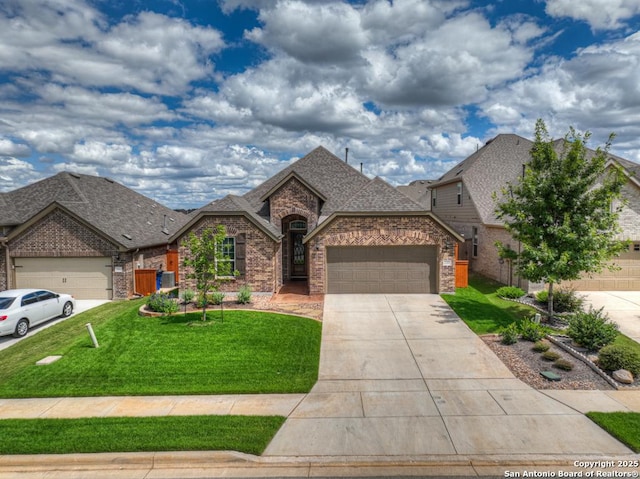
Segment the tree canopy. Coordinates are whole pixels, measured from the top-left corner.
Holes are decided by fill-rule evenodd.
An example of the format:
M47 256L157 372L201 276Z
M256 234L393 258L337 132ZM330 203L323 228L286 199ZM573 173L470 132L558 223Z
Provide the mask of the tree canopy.
M608 153L614 136L610 136L605 146L594 151L588 149L586 145L591 135L587 132L581 135L571 128L562 142L554 141L550 138L543 120L537 120L534 144L531 150L531 159L518 182L508 184L497 204L496 214L516 241L521 243L520 250L516 255L516 270L521 277L533 282L543 282L549 284L549 313L552 315L553 285L565 281L579 279L583 274L602 271L608 260L620 254L626 247L626 243L616 238L619 232L618 219L623 203L619 201L626 178L621 168L610 162ZM498 249L505 250L504 244L497 243Z

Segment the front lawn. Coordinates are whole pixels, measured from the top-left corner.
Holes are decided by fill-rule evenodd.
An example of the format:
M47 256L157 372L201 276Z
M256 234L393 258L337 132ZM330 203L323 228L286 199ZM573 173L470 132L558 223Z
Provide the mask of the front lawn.
M58 454L81 453L215 450L230 450L260 455L283 423L286 418L274 416L265 417L255 416L171 416L167 417L127 417L64 419L0 420L0 436L11 440L0 441L0 454Z
M71 318L31 337L0 353L3 365L0 369L0 397L15 398L77 396L264 393L297 393L309 391L317 379L321 331L321 323L309 319L272 313L249 311L226 311L222 322L218 311L209 311L207 321L202 323L200 312L158 318L142 317L137 314L141 301L111 303ZM61 360L46 366L36 366L34 362L50 355L63 355ZM91 321L100 346L94 349L84 325Z
M465 323L478 335L487 334L497 334L505 327L512 323L533 316L536 312L533 308L519 303L503 300L496 295L497 289L504 285L481 276L471 275L469 279L469 286L465 288L456 288L456 295L443 294L442 297Z
M640 431L640 413L630 412L615 412L611 413L595 412L590 412L586 415L602 428L637 453L640 453L640 434L637 433Z

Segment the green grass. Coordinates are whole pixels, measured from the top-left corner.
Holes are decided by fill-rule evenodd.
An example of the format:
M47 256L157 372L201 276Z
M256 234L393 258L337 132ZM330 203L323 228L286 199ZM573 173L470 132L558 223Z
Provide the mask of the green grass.
M469 327L478 335L499 333L502 329L510 324L532 316L536 311L531 307L514 302L501 299L496 294L497 289L504 285L477 275L469 277L469 286L465 288L457 288L455 295L442 294L443 298Z
M308 392L317 380L321 330L321 324L315 320L272 313L248 311L226 311L222 322L217 311L208 312L209 320L201 322L201 313L156 318L142 317L137 314L141 301L111 303L71 318L51 328L44 330L0 353L3 366L0 370L0 397L16 398L76 396L269 393L291 393ZM64 358L48 366L36 366L35 362L43 357L60 353ZM100 346L94 349L85 327L91 321Z
M640 356L640 343L637 342L621 333L620 332L614 341L613 344L625 347L634 351Z
M615 437L630 448L636 453L640 453L640 413L630 412L615 412L611 413L595 412L590 412L586 415L593 421L610 434Z
M20 419L0 420L0 436L9 439L0 442L0 454L58 454L81 453L202 450L231 450L260 455L286 419L278 416L261 417L225 416L173 416L168 417L55 419L40 419L26 420Z

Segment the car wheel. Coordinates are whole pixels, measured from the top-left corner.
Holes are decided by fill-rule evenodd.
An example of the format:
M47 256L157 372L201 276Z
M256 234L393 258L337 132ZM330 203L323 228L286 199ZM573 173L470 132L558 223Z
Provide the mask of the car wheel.
M13 333L14 337L22 337L26 335L28 331L29 327L29 325L28 320L23 318L19 320L16 326L14 334Z
M63 317L67 317L71 315L73 312L73 306L71 302L66 302L63 307L62 314Z

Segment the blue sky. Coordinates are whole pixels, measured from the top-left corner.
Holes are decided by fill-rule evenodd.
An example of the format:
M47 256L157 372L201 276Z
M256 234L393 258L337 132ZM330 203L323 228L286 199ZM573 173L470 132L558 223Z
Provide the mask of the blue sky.
M173 208L195 208L229 193L242 194L320 144L342 157L347 146L350 161L371 177L380 176L394 185L436 178L498 133L515 133L531 139L536 118L544 119L553 137L562 137L570 126L592 132L591 146L599 146L615 131L613 153L640 163L640 2L634 0L510 0L487 2L468 0L76 0L3 0L0 4L0 192L14 189L63 171L107 176Z

